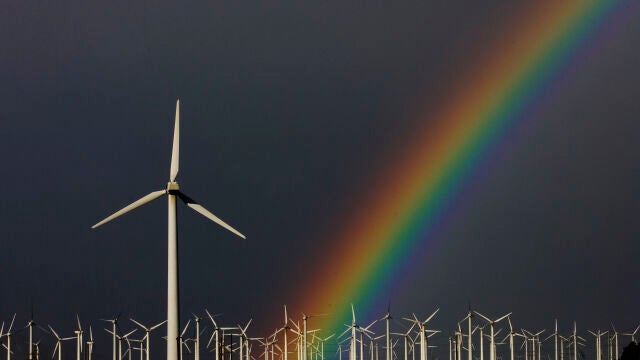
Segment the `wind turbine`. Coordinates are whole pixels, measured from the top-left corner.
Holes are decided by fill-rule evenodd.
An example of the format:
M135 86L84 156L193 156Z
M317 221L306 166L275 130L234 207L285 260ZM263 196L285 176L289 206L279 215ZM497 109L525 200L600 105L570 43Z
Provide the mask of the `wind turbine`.
M619 333L617 331L614 325L612 324L614 343L615 341L615 360L618 360L619 358L619 354L618 337Z
M473 312L471 309L470 304L469 306L468 313L466 317L462 320L460 321L468 320L468 345L467 343L468 360L472 360L472 324Z
M312 315L307 315L303 313L302 312L303 319L302 340L302 356L301 360L307 360L308 339L307 336L310 331L307 330L307 322L309 318L320 316L324 316L324 314ZM352 306L352 311L353 309L353 304Z
M601 360L602 356L601 337L606 334L607 334L607 331L603 332L599 329L595 332L591 331L587 331L591 334L596 338L596 360Z
M209 313L207 309L205 309L205 313L206 312L214 327L213 330L211 337L207 345L207 349L209 347L214 338L215 338L215 360L219 360L220 350L219 343L220 345L219 332L221 330L218 326L218 325L214 319L214 316Z
M7 338L7 343L5 347L7 351L7 360L11 360L11 353L12 355L11 346L11 338L13 334L12 332L13 326L15 320L16 314L14 313L12 320L8 329L6 333L5 333L1 335Z
M484 315L476 311L473 312L484 319L485 319L490 326L490 360L496 360L495 357L495 350L494 329L494 324L495 324L501 321L511 315L511 313L509 313L495 320L490 319Z
M100 319L103 321L108 322L112 324L112 329L113 330L109 331L112 335L112 360L116 360L116 345L117 327L117 323L118 319L121 315L119 314L113 319Z
M76 339L76 337L71 337L61 338L49 324L49 328L54 336L57 338L56 345L52 355L52 359L55 355L56 351L58 352L58 360L62 360L62 341L71 340Z
M33 328L34 326L38 326L33 319L33 306L32 304L31 313L31 320L26 324L25 328L28 327L29 329L29 339L28 358L29 360L33 360L33 352L34 348L33 337Z
M620 335L626 336L630 336L631 338L631 342L634 342L632 343L637 344L636 339L636 335L640 329L640 325L637 327L636 327L634 331L629 333L621 333Z
M179 99L176 103L175 123L169 181L165 189L152 192L139 199L92 226L92 228L96 228L136 208L152 201L164 195L168 197L168 263L167 286L167 360L178 360L178 329L179 323L178 270L177 231L176 197L180 198L187 206L226 229L246 240L245 236L180 191L180 187L176 181L179 168Z
M94 341L92 333L92 329L90 325L89 332L89 341L87 341L87 348L88 360L92 360L92 356L93 350Z
M284 335L283 344L284 349L283 352L283 358L284 360L288 360L288 345L287 334L287 330L291 329L289 325L289 321L287 312L286 305L284 305L284 322L283 327L278 330L283 330L283 337Z
M139 326L144 330L145 330L145 337L142 338L146 340L145 342L146 360L149 360L150 356L150 332L164 324L166 320L152 326L148 327L145 326L139 322L135 320L130 318L130 320Z
M402 336L404 341L404 360L408 360L408 342L411 341L410 336L411 330L412 332L414 325L415 327L415 323L412 323L411 327L408 329L406 333L391 333L394 335ZM451 358L451 354L450 352L450 356Z
M514 336L515 336L519 335L515 332L513 330L512 324L510 320L510 317L507 317L508 322L509 326L509 334L501 341L504 342L508 336L509 340L510 350L510 360L515 360L515 356L514 351L515 351L514 342Z
M428 341L427 338L440 331L429 330L424 326L438 313L439 309L436 309L432 314L423 321L420 321L414 313L413 315L413 319L406 318L404 319L414 323L418 326L420 341L420 352L421 350L420 359L423 360L427 360ZM427 331L431 333L431 335L426 335Z
M240 334L238 334L239 338L240 360L246 360L243 357L246 348L247 355L248 355L248 341L248 337L246 332L248 328L252 321L252 319L250 319L247 323L244 328L238 324L237 327L240 331ZM248 356L247 357L247 360L248 360Z
M76 315L77 319L78 330L74 331L76 335L76 346L77 360L81 360L81 354L83 350L83 336L82 338L83 333L80 321L78 315Z
M558 330L557 320L556 318L554 325L554 332L551 334L545 339L542 341L546 341L549 339L553 337L554 339L554 360L558 360L558 335L559 337Z
M188 346L184 340L184 335L186 332L190 324L191 319L189 319L186 324L179 336L179 359L181 360L183 359L183 355L182 351L183 345L186 346L190 353L190 348L189 350ZM169 342L169 338L167 338L167 342Z
M122 352L122 341L127 339L132 334L138 330L136 329L135 329L126 334L122 336L117 335L116 333L111 331L111 330L106 329L104 330L110 333L116 337L118 341L118 360L122 360L123 353Z
M348 332L351 332L349 352L349 360L356 360L357 356L356 343L357 343L356 332L358 329L362 329L364 331L373 333L367 328L374 324L373 323L365 328L363 328L357 324L355 314L354 306L351 303L352 317L352 325L344 325L348 328L342 333L337 337L339 338L343 336ZM307 360L304 357L303 360ZM362 354L362 349L361 352Z
M386 356L385 360L391 360L391 352L390 331L390 321L392 318L390 312L390 302L388 305L388 310L384 317L379 320L385 320L385 336Z
M543 329L536 333L533 333L524 329L521 329L522 333L524 334L528 334L532 343L532 353L531 360L540 360L540 352L539 348L541 343L539 339L539 337L545 330ZM526 340L526 335L525 338Z
M194 360L200 360L200 324L201 318L198 316L192 313L193 317L194 315L194 320L196 328L196 336L194 340Z

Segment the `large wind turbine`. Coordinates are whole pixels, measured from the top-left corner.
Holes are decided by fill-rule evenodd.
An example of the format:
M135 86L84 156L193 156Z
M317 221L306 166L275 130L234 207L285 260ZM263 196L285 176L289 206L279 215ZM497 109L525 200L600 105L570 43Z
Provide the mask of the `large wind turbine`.
M169 181L165 189L152 192L118 211L91 227L96 228L136 208L154 200L164 195L168 196L168 258L167 291L167 360L178 360L178 343L179 339L178 328L179 322L178 269L177 234L176 197L180 198L187 206L245 240L245 236L180 191L180 187L176 181L179 168L179 99L176 103L175 123Z

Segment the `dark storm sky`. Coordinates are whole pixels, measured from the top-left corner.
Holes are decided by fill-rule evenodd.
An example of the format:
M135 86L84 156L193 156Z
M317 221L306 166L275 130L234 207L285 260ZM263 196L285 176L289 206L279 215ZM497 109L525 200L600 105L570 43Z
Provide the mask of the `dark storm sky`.
M438 104L441 87L484 49L479 45L525 2L425 1L405 2L317 1L156 2L16 1L0 3L0 142L4 195L0 205L0 273L3 277L0 316L6 321L14 311L25 323L32 303L40 320L70 332L76 312L89 323L121 312L150 323L165 317L166 247L166 203L161 199L95 231L89 226L147 192L164 188L168 179L175 99L182 99L180 184L185 192L250 237L243 242L183 206L179 211L182 315L207 307L234 324L253 317L261 330L276 326L268 322L284 303L296 305L289 289L308 279L299 270L308 258L322 256L322 245L350 219L336 215L367 191L367 180L383 172L390 152L425 119L411 115L419 108ZM416 286L398 300L397 311L425 313L441 306L440 327L449 329L465 314L467 301L490 314L514 311L523 327L550 327L555 316L564 320L565 328L573 318L593 327L607 327L612 320L625 329L640 323L638 274L640 193L639 105L640 22L631 22L621 27L554 87L555 96L536 111L536 116L486 163L486 168L459 200L458 210L439 235L432 253L414 273Z

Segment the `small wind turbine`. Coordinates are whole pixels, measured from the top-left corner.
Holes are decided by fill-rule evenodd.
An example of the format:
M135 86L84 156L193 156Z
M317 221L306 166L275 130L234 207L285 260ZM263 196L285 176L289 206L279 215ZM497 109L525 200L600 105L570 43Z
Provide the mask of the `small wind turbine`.
M283 355L283 360L288 360L288 348L287 331L291 329L289 325L289 321L287 312L286 305L284 305L284 322L283 327L279 328L278 331L283 331L283 348L284 346Z
M379 320L385 320L385 341L386 351L385 356L386 354L385 360L391 360L391 351L390 330L390 321L392 317L390 313L390 304L389 302L387 312L384 317Z
M112 335L112 358L113 360L117 360L116 357L116 347L117 327L117 323L118 319L121 315L119 314L113 319L100 319L103 321L108 322L112 324L112 329L113 330L109 331Z
M554 338L554 360L558 360L558 335L559 337L558 330L557 320L556 318L554 325L554 332L551 334L545 339L542 341L546 341L551 338Z
M140 327L144 330L145 330L145 337L142 338L146 340L145 343L146 360L149 360L150 354L150 332L154 330L162 325L167 321L165 320L152 326L148 327L135 320L130 318L130 320Z
M179 303L178 294L178 266L177 233L176 196L180 198L187 206L226 229L246 240L245 236L180 191L180 187L176 181L179 168L179 99L176 103L175 122L169 181L165 189L152 192L118 211L92 226L92 228L96 228L136 208L152 201L164 195L168 196L168 236L167 311L167 360L178 360L178 349Z
M62 341L73 340L77 338L75 337L76 336L72 337L61 338L49 324L49 328L54 336L57 338L56 345L52 355L52 359L55 355L56 351L58 352L58 360L62 360Z
M34 318L33 313L33 307L32 305L31 312L31 320L26 324L25 328L29 327L29 339L28 358L29 360L33 360L33 352L34 348L33 337L33 328L34 326L38 326L33 319Z
M351 303L352 317L352 325L345 325L347 328L343 333L338 336L338 338L344 336L347 332L351 332L349 351L349 360L356 360L357 356L356 344L357 342L356 332L360 329L367 332L374 333L367 329L373 324L373 323L365 328L363 328L357 324L355 314L354 306ZM303 360L307 360L304 357Z
M207 309L205 309L205 313L206 312L214 327L213 330L211 337L207 345L207 349L209 347L214 338L215 338L215 360L219 360L220 351L219 340L219 331L221 330L218 326L218 325L214 319L214 316L209 313Z
M183 358L183 346L186 346L190 353L190 350L188 346L184 340L184 335L186 332L190 324L191 319L189 319L186 324L179 336L178 338L179 340L179 359L182 360ZM168 339L167 342L169 342Z
M472 360L472 324L473 312L471 309L470 304L469 306L468 313L466 317L462 320L461 321L467 320L468 322L468 342L467 346L468 360Z
M503 320L512 314L510 313L502 316L495 320L490 319L484 315L476 311L474 311L477 315L486 320L487 322L490 326L490 360L496 360L495 355L495 350L494 329L494 324L495 324Z
M440 331L430 330L426 329L425 325L438 313L439 309L436 309L432 314L423 321L420 321L414 313L413 315L413 319L406 318L404 319L415 323L418 327L419 334L420 340L420 360L427 360L428 342L427 338L435 333ZM431 333L431 335L427 335L427 332Z
M634 331L629 333L621 333L620 335L626 336L630 336L631 340L632 343L637 344L636 339L636 335L640 329L640 325L637 327L636 327Z
M308 319L312 318L313 317L324 316L324 314L311 315L307 315L303 313L302 314L303 319L302 340L302 356L301 360L307 360L307 353L308 349L307 338L308 333L309 333L307 325Z
M619 333L617 331L615 327L612 323L611 325L613 330L613 334L615 350L615 360L618 360L619 358L619 354L618 337Z
M117 338L118 342L118 360L122 360L123 355L122 350L122 341L127 339L132 334L138 330L136 329L135 329L126 334L122 336L120 336L110 330L106 329L103 329Z
M92 356L93 350L94 341L92 333L92 328L90 325L89 332L89 341L86 342L87 346L87 348L88 360L92 360Z
M411 332L416 324L412 323L411 327L404 333L393 333L391 334L401 336L403 337L404 345L404 360L408 360L408 353L409 353L408 349L409 341L411 341L410 336ZM451 351L450 353L450 359L451 357Z
M596 338L596 360L601 360L602 358L602 354L601 337L609 332L605 331L605 333L598 329L596 332L591 331L587 331L591 334Z
M81 354L83 350L83 336L82 338L83 333L78 314L77 316L76 314L77 320L78 329L73 332L76 334L76 346L77 360L82 360L81 358Z
M15 320L16 314L14 313L12 320L8 329L6 333L2 334L2 336L7 338L7 344L3 346L6 348L7 352L7 360L11 360L11 353L12 355L11 346L11 338L13 334L12 332L13 326Z

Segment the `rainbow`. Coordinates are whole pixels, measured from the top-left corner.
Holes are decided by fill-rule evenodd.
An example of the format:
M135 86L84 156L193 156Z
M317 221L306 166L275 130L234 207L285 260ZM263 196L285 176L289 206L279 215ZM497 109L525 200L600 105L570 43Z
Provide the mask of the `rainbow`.
M425 257L425 247L452 199L473 176L483 159L517 123L527 118L526 113L545 92L549 91L555 79L572 66L589 42L611 24L616 13L621 13L628 4L623 1L553 1L532 1L503 26L506 31L494 34L500 39L488 45L493 48L487 59L475 59L478 65L472 66L454 83L461 84L459 89L451 89L448 103L421 116L428 125L416 131L413 139L405 139L398 159L372 187L375 193L360 201L360 215L343 220L347 227L331 239L329 255L321 259L323 265L297 293L305 296L299 305L306 312L326 312L333 315L314 320L314 327L319 327L328 333L342 331L344 323L350 320L350 303L356 304L359 313L366 316L373 310L380 312L388 298L386 294L392 289L394 279L411 268L405 262L410 259L409 264Z

